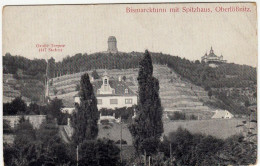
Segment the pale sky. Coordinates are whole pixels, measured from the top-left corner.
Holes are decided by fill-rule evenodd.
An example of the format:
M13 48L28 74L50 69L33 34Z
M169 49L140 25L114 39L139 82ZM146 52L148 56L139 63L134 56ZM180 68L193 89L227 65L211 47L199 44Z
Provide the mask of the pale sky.
M183 4L140 4L102 5L41 6L19 6L5 7L3 13L3 56L7 51L14 55L20 55L31 59L38 58L48 58L53 57L58 61L69 55L72 56L78 53L91 53L105 51L107 50L107 40L109 36L115 36L117 40L118 51L127 52L135 51L142 52L146 49L153 52L160 52L187 58L190 60L199 60L204 55L206 51L209 52L211 45L217 55L223 55L226 61L241 64L245 64L256 67L257 65L257 29L256 6L252 3L236 3L214 4L215 3ZM139 8L167 8L167 13L126 13L126 7ZM65 46L62 52L39 52L36 44L64 44ZM190 8L190 7L209 8L213 11L208 13L203 12L183 13L185 12L174 13L170 13L169 8L179 7L181 11L183 7ZM246 7L250 8L251 12L216 12L215 7Z

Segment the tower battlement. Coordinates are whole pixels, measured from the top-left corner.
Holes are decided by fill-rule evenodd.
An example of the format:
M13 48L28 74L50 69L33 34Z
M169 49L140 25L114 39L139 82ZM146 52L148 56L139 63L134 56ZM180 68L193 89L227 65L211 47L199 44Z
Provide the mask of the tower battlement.
M117 42L116 37L112 36L111 35L108 39L108 50L107 51L111 53L117 53L118 51L117 46Z

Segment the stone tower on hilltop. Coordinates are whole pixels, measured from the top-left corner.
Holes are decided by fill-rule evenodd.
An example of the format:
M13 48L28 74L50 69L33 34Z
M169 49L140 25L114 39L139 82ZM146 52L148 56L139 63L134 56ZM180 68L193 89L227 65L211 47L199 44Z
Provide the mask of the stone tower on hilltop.
M117 53L118 52L117 45L117 41L115 37L114 36L110 36L108 39L108 50L107 51L111 53Z

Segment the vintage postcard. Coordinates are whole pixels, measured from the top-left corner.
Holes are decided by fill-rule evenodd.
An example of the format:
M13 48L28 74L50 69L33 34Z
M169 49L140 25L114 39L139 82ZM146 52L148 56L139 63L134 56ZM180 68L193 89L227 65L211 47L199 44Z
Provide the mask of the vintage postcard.
M3 143L4 165L11 166L126 166L178 166L257 165L257 54L258 50L257 35L257 16L256 3L158 3L156 4L113 4L5 6L3 10L3 50L2 55L3 83Z

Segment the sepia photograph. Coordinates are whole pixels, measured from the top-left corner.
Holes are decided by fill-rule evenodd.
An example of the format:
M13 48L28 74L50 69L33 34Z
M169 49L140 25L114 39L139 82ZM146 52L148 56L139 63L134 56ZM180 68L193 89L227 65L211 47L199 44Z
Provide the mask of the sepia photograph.
M257 6L254 2L234 3L173 3L117 4L46 5L4 6L2 10L2 94L3 110L2 114L3 132L3 165L10 166L208 166L257 165L257 84L258 47L257 34Z

